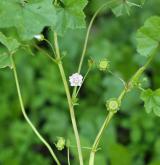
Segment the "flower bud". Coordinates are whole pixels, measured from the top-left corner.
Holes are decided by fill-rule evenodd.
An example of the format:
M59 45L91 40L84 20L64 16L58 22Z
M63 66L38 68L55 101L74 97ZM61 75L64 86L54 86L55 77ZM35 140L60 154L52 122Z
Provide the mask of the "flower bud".
M107 71L109 68L109 61L107 59L103 59L99 61L98 67L100 71Z
M39 41L43 41L44 40L44 36L41 34L36 34L38 35L33 35L35 36L33 37Z
M112 98L112 99L107 100L106 105L108 111L111 111L115 113L119 110L120 105L118 100L116 98Z
M56 144L55 144L58 150L60 151L64 149L65 145L65 139L62 137L58 137L58 140Z

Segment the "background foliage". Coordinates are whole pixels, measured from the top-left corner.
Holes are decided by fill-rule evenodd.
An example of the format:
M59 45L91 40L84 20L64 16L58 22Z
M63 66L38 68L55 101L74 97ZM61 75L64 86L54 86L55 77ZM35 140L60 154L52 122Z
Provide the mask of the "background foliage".
M16 54L16 62L26 109L31 119L39 130L45 136L52 146L56 150L54 143L56 142L57 137L63 137L71 140L71 156L72 164L77 164L77 158L74 138L66 101L66 97L57 66L51 62L40 52L34 46L36 41L32 40L30 44L32 48L25 52L23 48ZM153 114L146 115L142 101L139 98L139 91L134 90L126 96L121 109L116 115L112 121L108 129L106 130L101 145L101 149L97 153L95 165L99 164L104 165L108 164L115 165L160 165L160 141L159 137L160 131L159 125L160 119ZM151 16L160 14L159 8L160 4L160 0L147 0L142 9L136 8L133 9L130 16L124 15L116 19L111 11L106 12L102 12L96 21L92 30L89 42L86 59L82 73L84 74L87 69L87 59L90 57L99 61L99 56L108 58L113 72L127 81L136 70L145 62L145 58L137 55L135 37L136 30L143 25L145 20ZM23 118L20 108L12 73L9 69L0 70L0 153L0 164L5 165L47 165L54 164L46 148L39 142L30 128ZM114 76L108 73L104 73L95 68L91 72L84 85L80 94L80 105L75 109L83 147L90 147L93 142L95 136L106 115L105 100L112 97L117 97L123 88L123 83ZM60 46L66 56L63 59L67 76L76 71L85 35L85 30L69 30L65 33L64 38L60 38ZM144 76L147 80L144 85L153 89L158 88L160 83L159 71L160 63L158 54L155 60L146 72ZM92 0L85 9L87 23L100 4L103 4L104 0ZM66 148L62 152L56 151L59 157L66 165ZM52 40L53 34L47 27L43 32L45 36ZM87 165L89 150L83 148L83 154ZM44 42L36 44L50 52L51 50ZM14 34L15 30L9 28L3 31L7 34ZM57 27L61 32L62 34L64 30ZM83 8L84 2L79 6ZM0 51L4 52L2 45ZM36 54L33 57L32 53Z

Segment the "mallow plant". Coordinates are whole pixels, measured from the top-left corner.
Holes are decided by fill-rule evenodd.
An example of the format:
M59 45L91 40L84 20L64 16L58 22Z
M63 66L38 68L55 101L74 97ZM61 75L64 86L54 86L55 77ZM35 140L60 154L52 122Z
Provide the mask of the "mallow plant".
M81 72L87 49L88 40L89 38L91 29L95 19L102 11L108 10L112 11L115 16L115 18L124 14L131 14L131 8L136 7L140 9L144 4L144 0L139 1L139 5L129 0L114 0L108 1L96 10L86 29L86 35L82 49L82 53L79 57L79 64L77 70L73 70L69 77L66 77L66 72L63 63L63 59L68 57L63 55L59 47L59 42L58 40L59 36L63 37L64 33L69 29L80 29L86 27L84 9L88 3L87 0L0 0L0 41L1 45L0 64L0 68L4 68L9 67L13 73L17 91L19 101L23 116L30 127L39 139L46 147L49 151L55 163L60 165L62 161L58 159L50 144L45 139L33 124L27 115L24 105L16 67L16 53L22 48L27 51L31 51L30 45L30 40L37 40L38 43L43 41L51 48L52 52L50 54L44 50L37 43L34 47L45 54L53 63L53 64L58 66L66 94L66 100L68 103L70 117L72 124L76 142L76 146L80 165L84 164L81 141L77 125L78 119L75 115L75 108L82 102L78 98L79 93L83 85L91 70L96 68L103 72L114 74L110 69L111 61L108 61L107 57L102 59L100 56L98 61L92 57L88 58L88 68L85 73ZM144 100L144 106L147 113L153 113L158 116L160 116L160 89L155 90L149 89L144 89L143 85L140 80L142 75L153 60L159 48L160 34L160 16L152 16L146 20L146 22L138 30L135 37L137 41L137 50L138 54L146 59L146 63L138 69L128 82L126 82L118 76L115 76L122 81L124 85L124 88L117 98L109 98L104 104L106 105L107 115L96 136L92 146L89 146L90 154L88 161L88 165L94 165L96 153L98 152L102 136L111 120L120 110L123 99L128 93L136 88L141 91L140 99ZM70 164L70 157L69 150L71 141L62 137L58 137L58 141L55 145L59 151L63 150L66 146L68 152L67 156L68 164ZM42 31L46 27L53 35L53 39L52 41L43 35ZM7 33L6 30L12 30L13 33Z

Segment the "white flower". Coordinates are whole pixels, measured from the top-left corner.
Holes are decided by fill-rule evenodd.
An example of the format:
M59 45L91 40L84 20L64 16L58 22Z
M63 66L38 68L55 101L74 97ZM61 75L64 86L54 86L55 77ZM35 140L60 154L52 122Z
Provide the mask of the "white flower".
M82 75L78 73L76 73L72 74L69 78L70 84L72 86L81 86L83 81L83 76Z
M33 37L39 41L43 41L44 40L44 36L41 34L36 34L38 35L33 35L35 36Z

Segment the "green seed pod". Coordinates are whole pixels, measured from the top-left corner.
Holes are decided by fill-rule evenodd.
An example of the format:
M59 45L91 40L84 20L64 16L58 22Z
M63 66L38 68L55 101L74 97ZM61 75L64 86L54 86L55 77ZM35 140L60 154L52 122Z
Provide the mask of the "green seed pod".
M56 144L55 144L58 150L60 151L64 149L65 145L65 139L62 137L58 137L58 140Z
M108 111L111 111L115 113L119 110L120 105L119 101L115 98L113 98L106 101L106 106Z
M100 71L107 71L109 68L109 61L107 59L103 59L99 61L98 67Z

